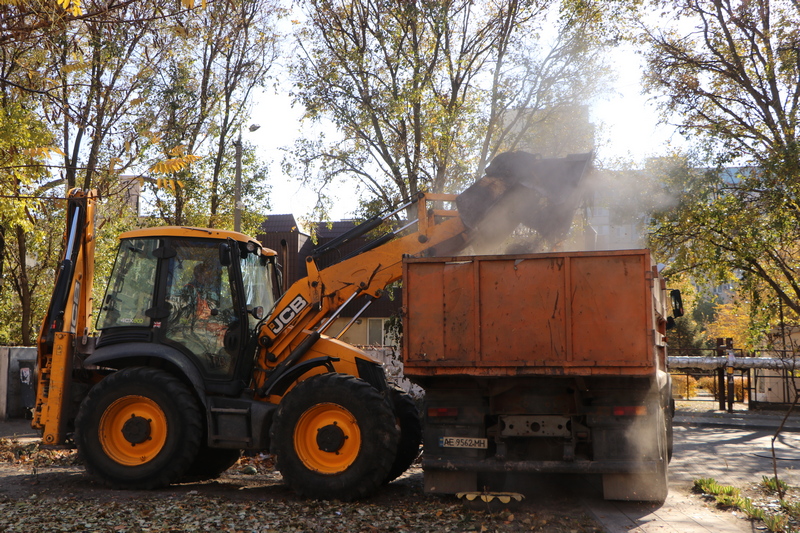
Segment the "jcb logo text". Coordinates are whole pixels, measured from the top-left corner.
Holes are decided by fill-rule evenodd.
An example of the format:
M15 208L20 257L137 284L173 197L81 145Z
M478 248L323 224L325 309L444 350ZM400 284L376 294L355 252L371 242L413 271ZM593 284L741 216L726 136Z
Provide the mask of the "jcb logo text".
M308 306L308 302L300 295L298 295L283 309L279 313L276 318L269 323L269 327L273 334L278 334L296 317L298 313Z

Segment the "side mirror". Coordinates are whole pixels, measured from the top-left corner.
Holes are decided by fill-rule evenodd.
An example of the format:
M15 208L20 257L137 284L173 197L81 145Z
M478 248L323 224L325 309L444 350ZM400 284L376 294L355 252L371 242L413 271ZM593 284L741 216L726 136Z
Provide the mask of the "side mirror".
M223 267L227 267L232 264L231 251L231 246L226 242L220 244L219 249L219 254L220 262Z
M672 313L674 318L680 317L684 315L684 312L680 290L676 289L670 290L670 297L672 308Z
M249 311L249 312L255 319L260 320L263 318L264 314L264 310L263 306L257 306L253 308Z

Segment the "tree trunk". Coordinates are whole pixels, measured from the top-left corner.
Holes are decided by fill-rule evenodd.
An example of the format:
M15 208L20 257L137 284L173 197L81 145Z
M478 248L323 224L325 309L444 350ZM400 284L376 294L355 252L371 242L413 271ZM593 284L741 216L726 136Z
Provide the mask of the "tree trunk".
M32 306L30 285L28 277L26 260L27 254L26 236L25 232L21 226L17 226L16 229L19 259L19 269L18 289L19 293L21 310L20 325L20 337L23 345L28 346L32 345L31 329L32 313Z

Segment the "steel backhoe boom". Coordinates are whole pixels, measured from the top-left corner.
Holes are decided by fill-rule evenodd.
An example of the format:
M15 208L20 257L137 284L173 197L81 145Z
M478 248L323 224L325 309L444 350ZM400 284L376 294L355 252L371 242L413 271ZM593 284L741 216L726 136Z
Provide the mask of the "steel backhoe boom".
M92 294L94 270L94 215L97 192L74 189L69 192L67 202L67 228L63 255L58 268L55 287L46 316L42 324L37 342L39 371L36 402L32 426L43 430L43 443L49 445L62 444L66 438L68 421L72 412L71 386L73 375L73 360L77 346L87 345L92 307Z

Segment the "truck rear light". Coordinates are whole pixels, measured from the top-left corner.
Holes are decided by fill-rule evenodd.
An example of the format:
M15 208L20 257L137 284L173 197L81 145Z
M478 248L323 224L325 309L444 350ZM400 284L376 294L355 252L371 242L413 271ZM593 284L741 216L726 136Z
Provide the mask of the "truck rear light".
M459 413L458 408L436 407L429 407L427 411L428 417L457 417Z
M634 405L630 406L598 406L591 408L588 412L588 414L604 416L644 416L648 414L648 410L646 405Z
M612 414L615 416L642 416L647 415L647 406L614 406L612 409Z

